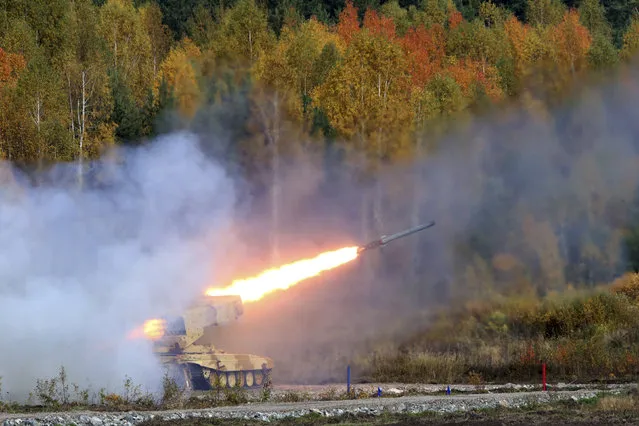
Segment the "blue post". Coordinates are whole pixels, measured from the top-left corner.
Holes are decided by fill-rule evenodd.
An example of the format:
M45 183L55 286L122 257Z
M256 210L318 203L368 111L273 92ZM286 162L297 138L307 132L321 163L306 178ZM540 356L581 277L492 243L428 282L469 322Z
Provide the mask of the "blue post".
M351 380L351 368L349 364L347 367L347 393L350 394Z
M450 386L447 386L446 394L449 395L451 394L451 391Z

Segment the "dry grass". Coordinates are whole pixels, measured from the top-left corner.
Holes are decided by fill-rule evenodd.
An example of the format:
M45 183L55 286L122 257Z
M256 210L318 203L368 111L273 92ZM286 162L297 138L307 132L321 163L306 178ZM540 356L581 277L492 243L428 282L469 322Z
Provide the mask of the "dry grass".
M163 379L162 389L155 393L143 391L141 387L132 382L130 378L126 377L123 384L123 393L108 392L104 389L91 393L68 381L64 367L60 367L58 375L51 378L37 380L34 389L30 394L29 399L25 404L21 404L0 399L0 412L29 412L66 411L82 409L89 409L95 411L128 411L135 410L139 411L173 409L194 409L243 404L249 402L251 392L239 386L232 388L224 388L220 387L196 396L190 396L182 389L167 374ZM264 385L252 396L253 401L265 401L270 399L272 385L267 375Z
M628 411L639 412L639 401L636 397L618 396L606 396L598 400L597 404L597 408L604 411L610 411L619 412Z
M374 381L388 381L440 383L487 381L539 382L541 375L541 362L546 363L549 381L621 381L636 380L639 374L639 274L628 274L603 290L577 291L550 295L544 299L518 297L471 301L454 311L443 314L427 329L418 333L398 348L378 351L371 355L360 365Z

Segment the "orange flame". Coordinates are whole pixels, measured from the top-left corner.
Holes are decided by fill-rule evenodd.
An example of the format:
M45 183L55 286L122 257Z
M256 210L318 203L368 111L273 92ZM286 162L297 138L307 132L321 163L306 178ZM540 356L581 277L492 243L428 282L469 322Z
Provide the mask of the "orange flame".
M166 321L161 319L151 319L146 321L142 326L135 329L129 333L128 338L131 339L135 339L144 337L153 340L157 340L163 336L166 328Z
M257 301L267 294L277 290L285 290L304 280L318 275L322 272L332 269L350 262L358 257L358 246L352 246L322 253L313 258L300 260L275 268L269 269L251 278L235 280L228 286L221 288L210 288L204 293L209 296L240 295L243 302ZM159 319L149 319L142 325L128 334L128 339L147 338L155 341L163 336L166 328L166 321Z
M324 252L313 258L300 260L280 267L267 270L254 277L233 281L229 286L222 288L209 288L206 292L206 296L240 295L243 302L250 302L259 300L265 295L274 291L287 289L303 280L316 276L323 272L345 264L358 257L358 246L342 248L334 251Z

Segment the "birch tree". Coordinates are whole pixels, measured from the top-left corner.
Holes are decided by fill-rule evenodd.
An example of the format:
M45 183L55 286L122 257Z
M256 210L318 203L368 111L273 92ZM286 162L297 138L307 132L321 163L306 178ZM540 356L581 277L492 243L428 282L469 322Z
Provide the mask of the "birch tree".
M148 35L150 43L150 49L152 68L152 75L154 79L159 71L159 66L168 53L171 47L171 37L170 30L162 21L162 13L160 8L156 2L150 2L143 5L139 10L141 20Z
M258 6L254 0L238 0L234 7L223 14L215 37L214 50L217 57L229 61L235 61L239 60L247 64L252 64L257 60L261 53L273 46L274 36L268 27L267 12Z
M35 160L38 170L43 170L48 161L67 161L73 157L73 147L68 129L69 122L68 115L65 111L65 93L61 78L49 64L44 55L38 55L32 59L18 82L17 91L17 98L24 107L25 114L22 125L30 130L33 136L30 140L22 141L26 145L22 151L23 156L20 160Z
M110 61L110 67L117 71L119 78L129 87L138 106L144 105L148 92L149 82L153 81L153 61L150 38L140 14L133 4L131 0L108 0L100 9L98 33L106 43Z
M189 119L193 117L200 102L200 90L198 84L198 72L195 65L201 54L200 50L188 38L183 40L180 44L172 49L160 66L158 74L155 80L154 92L159 94L159 88L162 81L166 81L173 93L179 110L183 115Z
M70 11L70 19L69 38L72 43L72 49L63 67L67 90L71 136L77 148L75 157L78 163L77 174L79 188L83 187L83 171L85 158L97 158L103 150L114 142L114 125L111 121L110 116L113 106L113 101L107 75L107 60L105 56L102 41L97 34L99 16L97 8L88 0L75 0Z

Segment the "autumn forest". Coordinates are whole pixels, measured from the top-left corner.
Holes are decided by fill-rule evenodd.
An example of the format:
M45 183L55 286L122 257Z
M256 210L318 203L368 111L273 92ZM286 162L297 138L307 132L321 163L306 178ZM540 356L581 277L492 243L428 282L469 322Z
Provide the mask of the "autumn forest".
M34 173L61 162L83 165L101 157L113 146L137 146L173 130L186 129L202 136L203 150L229 164L269 202L272 232L284 229L286 191L270 191L284 183L285 165L304 157L326 172L327 186L343 181L359 188L355 204L345 190L341 196L353 206L362 241L422 218L438 220L438 226L420 247L405 246L385 260L417 303L442 298L462 299L497 294L530 294L541 298L553 292L610 283L628 271L639 269L639 202L635 195L639 178L639 154L636 100L639 85L631 64L639 43L639 15L632 14L637 3L612 0L430 0L356 1L164 0L0 0L0 157ZM371 295L384 284L371 284ZM429 253L427 258L416 258L414 253Z

